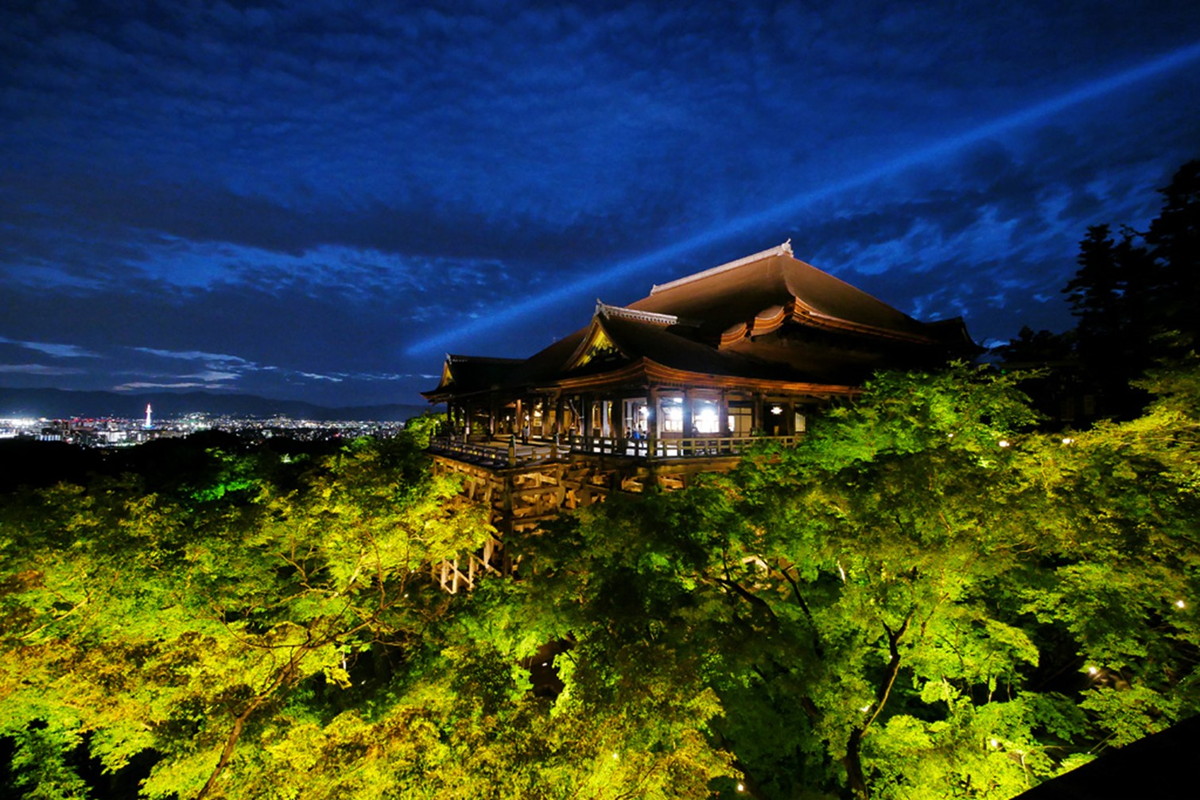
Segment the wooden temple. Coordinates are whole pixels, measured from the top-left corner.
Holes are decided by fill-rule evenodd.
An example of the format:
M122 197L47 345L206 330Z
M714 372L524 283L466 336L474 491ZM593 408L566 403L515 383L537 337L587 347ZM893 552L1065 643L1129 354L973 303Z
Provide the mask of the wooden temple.
M526 360L447 355L438 387L423 393L428 400L448 406L448 430L430 446L436 469L462 474L465 494L492 505L493 520L501 532L532 527L557 512L600 500L615 491L639 492L654 484L667 489L683 487L694 474L730 469L746 447L767 437L789 443L805 431L806 419L834 400L852 398L874 370L929 368L979 352L960 318L922 323L856 288L794 257L789 242L777 247L651 288L649 295L624 307L597 302L591 322ZM488 559L475 558L466 571L443 567L442 582L449 589L472 585L477 572L496 568Z

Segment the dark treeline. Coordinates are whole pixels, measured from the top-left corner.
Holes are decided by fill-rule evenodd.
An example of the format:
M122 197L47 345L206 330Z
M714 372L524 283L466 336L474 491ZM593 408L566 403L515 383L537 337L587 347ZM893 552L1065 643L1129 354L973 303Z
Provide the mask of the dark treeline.
M1163 190L1163 207L1144 232L1123 226L1116 232L1109 223L1091 226L1081 243L1076 274L1063 290L1078 324L1074 329L1061 334L1024 328L1001 352L1007 362L1049 368L1048 376L1029 388L1051 418L1071 417L1086 421L1107 417L1129 419L1140 413L1150 398L1145 390L1133 384L1150 368L1194 352L1200 335L1200 162L1196 160L1182 166Z
M118 460L13 480L0 498L0 756L7 760L0 795L25 798L697 798L1005 798L1200 711L1200 374L1182 300L1173 318L1130 288L1131 264L1141 262L1157 297L1183 292L1184 230L1195 231L1195 189L1167 190L1163 213L1146 234L1089 233L1070 294L1081 324L1069 337L1024 332L1009 352L1061 368L1033 386L1093 393L1113 417L1075 430L1054 429L1031 405L1020 371L959 365L939 373L877 374L860 400L816 418L800 445L754 452L735 470L677 492L615 497L504 541L518 568L512 579L488 579L473 594L446 595L431 578L431 567L479 548L495 531L448 477L432 475L422 452L430 419L396 440L362 441L331 451L258 447L216 437L132 449ZM1127 395L1097 367L1098 341L1121 341L1131 355L1114 357L1143 394ZM1144 343L1111 336L1149 330ZM1172 185L1196 178L1189 164ZM1157 777L1137 776L1150 795Z

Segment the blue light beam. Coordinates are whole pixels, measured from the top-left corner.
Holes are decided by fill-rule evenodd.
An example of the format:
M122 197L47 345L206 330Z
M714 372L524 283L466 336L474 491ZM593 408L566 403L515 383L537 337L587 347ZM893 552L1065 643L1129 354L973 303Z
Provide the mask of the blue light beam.
M746 231L780 219L816 203L917 166L945 158L970 146L1062 112L1067 109L1174 70L1200 58L1200 41L1150 60L1128 70L1084 84L1078 88L1001 117L960 134L948 137L841 180L793 196L770 208L735 218L722 225L678 242L620 262L605 270L562 287L508 306L502 313L484 316L413 343L405 349L405 355L423 354L461 338L496 328L528 313L587 293L664 261L683 256Z

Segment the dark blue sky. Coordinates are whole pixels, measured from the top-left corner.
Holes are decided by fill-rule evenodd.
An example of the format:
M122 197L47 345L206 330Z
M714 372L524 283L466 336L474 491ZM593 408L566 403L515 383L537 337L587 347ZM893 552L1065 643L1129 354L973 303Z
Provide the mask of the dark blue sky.
M460 3L424 6L387 3L9 2L0 7L0 385L101 389L205 388L342 404L419 401L416 390L434 385L445 351L523 357L585 323L595 302L629 303L658 283L791 240L797 256L924 320L962 314L980 342L1005 341L1023 325L1063 329L1070 324L1061 295L1087 224L1144 224L1160 206L1156 190L1186 160L1200 156L1200 13L1194 1L897 3Z

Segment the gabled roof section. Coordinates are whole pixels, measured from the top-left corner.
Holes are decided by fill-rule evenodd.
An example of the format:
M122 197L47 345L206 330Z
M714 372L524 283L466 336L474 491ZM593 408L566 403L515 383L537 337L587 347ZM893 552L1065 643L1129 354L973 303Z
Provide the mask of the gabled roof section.
M661 285L656 284L652 286L650 294L654 294L706 279L770 257L785 255L791 257L793 253L789 239L781 245L687 276L675 280Z
M497 386L503 381L504 376L517 366L524 363L524 359L519 359L447 354L443 366L439 385L434 389L421 393L428 399L434 400L448 393L459 394L488 390Z
M605 314L601 313L598 305L598 310L576 348L562 365L560 370L567 372L578 370L593 364L611 364L615 362L628 360L629 354L616 344L607 328Z
M709 342L726 346L746 336L758 336L773 331L788 321L813 328L924 344L945 343L948 333L962 338L960 322L959 333L922 323L843 281L793 257L790 241L776 247L653 288L649 296L629 305L631 309L700 320L701 337Z
M630 319L611 319L606 322L607 331L614 342L632 360L643 359L675 369L687 372L734 377L811 380L811 376L784 364L771 364L745 354L722 351L680 335L670 328L643 323Z
M649 295L623 308L598 301L591 322L525 360L448 356L440 386L424 396L435 401L495 390L514 392L601 381L606 374L616 383L633 381L639 370L669 368L679 375L716 376L725 381L739 378L834 385L857 385L876 368L932 365L958 355L972 355L978 351L960 318L930 323L920 322L866 293L792 256L791 242L654 287Z

